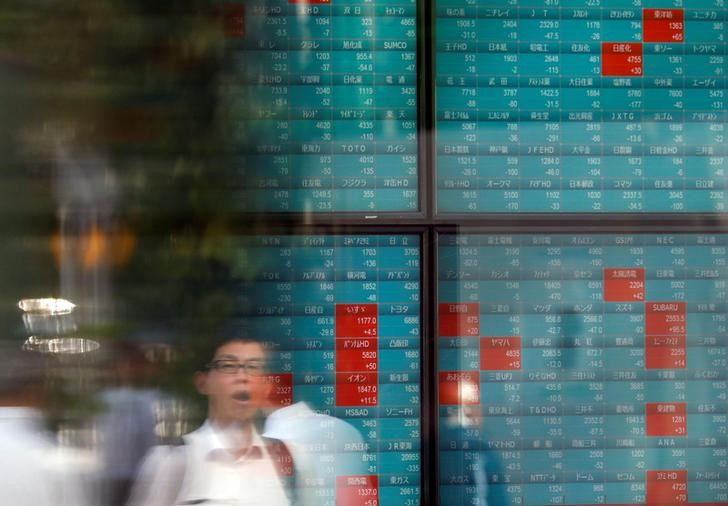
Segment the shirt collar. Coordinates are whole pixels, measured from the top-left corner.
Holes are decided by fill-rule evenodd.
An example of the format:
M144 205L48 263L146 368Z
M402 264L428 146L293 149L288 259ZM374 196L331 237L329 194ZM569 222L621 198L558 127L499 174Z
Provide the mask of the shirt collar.
M265 444L253 423L251 426L251 437L250 444L246 447L241 447L239 432L239 426L235 424L228 427L223 428L216 426L213 422L206 420L202 427L195 432L195 436L201 443L205 445L208 459L213 461L222 462L232 462L259 459L263 457Z

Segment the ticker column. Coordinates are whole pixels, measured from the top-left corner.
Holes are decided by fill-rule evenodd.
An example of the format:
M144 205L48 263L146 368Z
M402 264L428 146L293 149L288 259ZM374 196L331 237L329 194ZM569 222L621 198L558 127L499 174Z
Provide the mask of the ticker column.
M722 5L720 0L712 0L701 9L690 12L689 18L684 21L685 35L684 52L686 75L693 79L686 79L686 85L684 102L686 110L692 111L692 118L699 120L685 123L686 161L686 175L689 179L685 197L686 210L716 211L721 212L727 209L728 194L724 184L724 175L728 172L727 141L725 131L725 120L719 111L724 111L726 106L727 83L725 58L728 53L728 41L724 11L717 8Z
M417 168L417 113L416 0L399 0L377 5L375 11L377 30L375 43L374 80L377 91L375 110L374 138L375 142L374 154L377 192L377 198L367 203L368 209L386 211L401 209L403 203L406 210L411 211L418 209Z
M260 237L254 236L239 239L240 259L257 258L265 259L256 265L255 277L251 280L241 272L234 273L236 280L240 285L240 294L236 299L237 306L236 332L242 335L264 340L266 345L270 350L270 373L264 379L272 385L269 400L272 408L282 407L291 404L293 399L293 349L294 345L293 332L294 326L291 299L291 288L294 281L290 259L292 252L291 244L284 238L277 236Z
M603 398L605 383L605 348L607 337L601 265L594 260L602 260L599 251L605 246L602 235L573 235L562 246L561 258L563 263L562 286L563 301L561 319L564 336L563 363L565 367L563 389L557 392L549 392L550 396L563 395L564 436L563 464L564 468L565 498L566 504L598 504L606 502L606 485L604 441L605 437L605 414Z
M645 329L645 361L647 385L644 404L645 426L645 449L648 464L646 470L646 500L648 504L664 502L670 494L674 494L670 503L678 504L687 502L688 436L688 392L687 358L688 348L687 321L688 291L686 285L687 248L685 243L686 235L652 235L644 237L646 278ZM675 308L663 310L662 303L653 303L654 299L677 304ZM667 343L678 346L668 347L669 352L660 349ZM661 353L668 353L672 358L658 358Z
M488 6L479 6L477 24L477 99L478 113L477 124L478 160L477 170L478 210L484 212L518 212L522 207L523 188L521 184L524 168L519 154L524 138L522 107L529 107L523 104L523 92L527 84L527 79L522 77L522 44L518 40L528 34L528 27L523 27L517 13L519 9L495 8Z
M624 235L608 236L599 249L603 276L606 319L606 330L604 356L605 380L602 395L604 406L604 455L606 484L605 488L606 502L614 504L644 502L646 488L644 478L640 473L635 473L634 469L646 469L647 457L643 442L645 433L645 419L644 406L648 384L644 368L645 317L644 300L646 296L645 249L640 235Z
M478 243L470 236L447 235L440 237L439 259L438 350L438 395L440 447L440 501L444 504L448 502L461 503L472 502L484 497L485 489L483 480L477 481L477 477L485 471L480 450L482 437L481 431L479 353L480 317L479 292Z
M524 407L529 402L524 399L527 375L523 363L526 344L522 338L524 317L521 301L521 288L524 254L528 247L528 239L521 236L474 236L480 240L480 259L478 297L481 315L480 350L481 402L483 415L482 432L486 480L490 491L488 504L495 501L506 500L508 504L522 504L524 499L524 468L523 435L526 422Z
M603 106L602 143L604 156L605 187L617 189L609 192L602 208L608 212L637 212L646 210L644 179L645 174L642 129L645 90L643 86L644 64L641 10L630 3L620 1L620 5L602 9L602 40L601 49L602 79L601 102Z
M291 192L292 210L322 212L333 210L332 142L333 96L332 69L332 7L329 0L288 0L291 15L289 65L291 76L290 106L291 110L290 133L292 152L292 187Z
M728 502L728 491L719 482L728 480L728 419L726 398L728 400L728 336L725 268L728 243L724 234L690 235L686 241L687 255L687 272L685 289L688 294L688 341L687 400L688 412L687 459L689 463L689 498L691 502Z
M525 381L522 387L523 435L523 449L533 457L523 459L524 505L534 505L542 502L561 503L565 501L566 488L564 484L564 390L567 371L565 364L565 332L563 304L564 293L563 272L566 236L532 236L529 246L522 249L521 257L520 282L522 301L523 368L534 381Z
M294 303L294 325L293 329L295 340L296 366L294 388L295 399L308 401L314 408L327 415L335 415L335 397L334 393L335 375L335 299L334 295L335 277L335 238L328 236L306 236L302 237L292 237L288 240L297 247L282 251L290 256L287 261L293 264L296 278L293 284L292 299Z
M560 19L561 7L548 7L536 9L523 9L524 13L519 21L520 32L519 43L520 80L519 99L521 107L529 111L529 116L520 118L519 133L524 141L521 146L522 164L521 169L523 177L521 188L520 211L529 212L559 212L562 207L562 183L561 162L563 135L561 131L561 113L562 105L561 88L563 64L561 60Z
M239 194L236 204L242 211L257 211L264 209L275 211L290 211L290 179L292 159L289 132L290 83L289 50L289 23L295 18L285 0L270 2L255 0L250 2L231 3L224 7L226 42L232 73L231 79L221 87L221 94L228 104L226 109L233 119L231 136L235 150L231 162L235 169L236 183Z
M345 451L373 453L379 458L378 446L379 431L366 430L367 420L378 420L379 386L379 328L377 238L372 236L339 236L336 260L337 272L335 332L336 338L335 383L337 414L359 429L364 438L363 447L344 448ZM365 475L337 476L336 485L337 503L370 506L376 505L379 499L379 469Z
M582 7L572 9L562 9L561 29L562 75L560 92L562 101L561 132L563 137L562 154L562 175L564 179L564 196L560 207L561 211L576 212L587 210L594 212L602 211L607 189L603 186L604 182L601 130L603 121L601 89L601 32L602 28L601 7Z
M705 204L701 199L691 203L686 198L686 190L693 186L688 179L686 159L686 141L689 135L686 131L686 122L690 113L685 112L686 88L686 62L684 38L684 8L647 8L642 11L643 24L644 82L645 87L644 106L644 121L650 121L650 128L643 132L645 148L645 178L647 207L656 211L670 212L697 211Z
M375 98L374 64L376 27L375 6L371 3L352 0L334 1L334 59L333 63L335 84L333 97L335 142L334 147L334 157L337 161L336 188L336 208L341 211L357 209L367 210L371 204L376 188L375 180L376 166L374 162Z
M478 36L479 23L476 6L463 4L461 0L437 1L437 18L436 22L438 71L436 86L437 158L437 184L439 197L438 208L442 211L453 212L480 211L478 183L480 172L477 141L477 133L479 126L477 95L479 65Z
M296 308L293 302L292 287L296 282L294 271L295 267L292 263L297 247L288 237L269 236L256 239L260 248L252 255L256 258L275 258L276 268L264 272L262 281L251 293L253 300L268 300L269 306L256 314L263 318L255 318L253 324L254 330L252 335L265 338L272 337L272 342L268 345L271 350L271 373L266 377L271 386L269 401L274 408L291 405L294 397L294 377L293 372L295 360L296 334L298 327L296 320Z
M379 434L379 454L378 467L381 504L412 506L419 504L421 459L420 460L420 319L419 238L415 236L394 236L384 235L379 237L378 273L379 295L379 416L376 429ZM361 430L375 430L370 426Z

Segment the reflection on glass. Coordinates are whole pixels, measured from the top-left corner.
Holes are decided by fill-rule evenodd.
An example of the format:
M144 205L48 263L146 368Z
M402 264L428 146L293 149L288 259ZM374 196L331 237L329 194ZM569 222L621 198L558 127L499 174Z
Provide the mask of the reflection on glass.
M384 211L413 212L419 209L417 134L417 6L414 0L311 2L292 2L285 0L251 0L228 12L229 19L241 21L226 32L231 70L222 96L236 122L230 133L236 145L231 163L240 185L236 195L236 207L245 211L320 214L336 212L376 213Z
M487 504L654 504L725 503L725 483L728 477L725 449L728 356L726 234L469 234L440 236L438 325L441 497L445 504L454 497L457 503L487 500Z
M23 312L42 315L64 315L69 314L75 309L76 305L69 301L64 299L52 298L39 298L37 299L23 299L18 302L18 306Z

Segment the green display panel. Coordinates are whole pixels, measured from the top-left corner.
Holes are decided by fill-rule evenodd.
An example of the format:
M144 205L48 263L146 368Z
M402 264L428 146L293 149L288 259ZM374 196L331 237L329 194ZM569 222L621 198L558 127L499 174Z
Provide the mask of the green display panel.
M335 213L415 212L419 210L417 130L417 8L415 0L290 0L255 0L228 6L228 47L230 74L226 91L236 122L231 135L235 154L232 162L238 189L235 199L238 209L256 212Z
M710 213L726 211L726 44L728 11L723 0L483 0L435 0L435 46L437 209L439 213L547 213Z

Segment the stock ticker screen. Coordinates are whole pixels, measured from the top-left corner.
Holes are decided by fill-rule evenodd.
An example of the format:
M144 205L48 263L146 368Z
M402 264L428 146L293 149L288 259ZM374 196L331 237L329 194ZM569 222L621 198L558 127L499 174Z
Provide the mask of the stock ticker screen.
M233 162L238 186L236 205L240 210L255 212L415 212L419 210L417 136L417 0L252 0L238 4L227 4L225 15L227 42L231 71L223 93L236 120L232 135L235 153Z
M441 504L543 505L728 504L728 374L727 271L728 234L641 234L511 235L470 234L439 236L438 353Z
M725 212L726 208L726 44L728 11L724 0L435 0L436 148L438 212L445 213L650 213Z
M251 333L270 339L275 349L271 376L274 404L284 407L302 400L318 413L338 418L350 426L348 431L336 430L332 420L318 431L319 439L304 449L321 474L319 478L303 485L316 504L361 506L392 505L412 506L420 504L420 245L418 235L304 235L300 236L251 236L240 239L239 258L256 277L241 283L241 321ZM351 433L352 426L362 438L340 437Z

